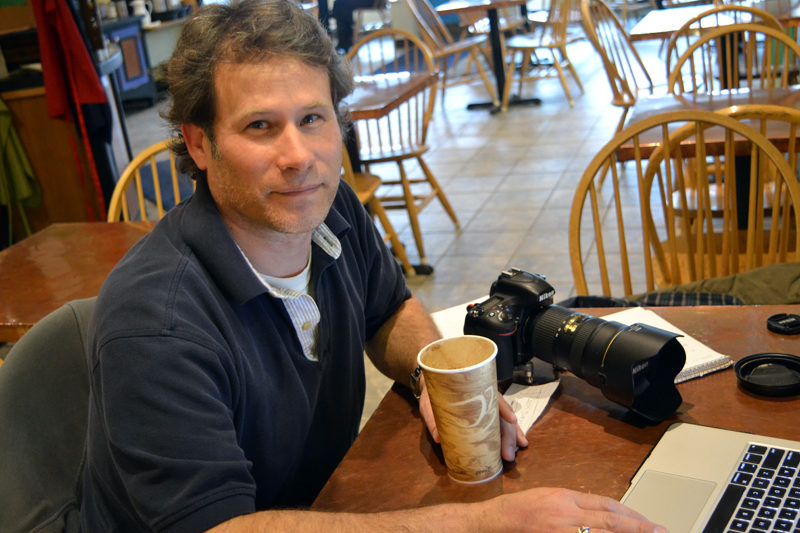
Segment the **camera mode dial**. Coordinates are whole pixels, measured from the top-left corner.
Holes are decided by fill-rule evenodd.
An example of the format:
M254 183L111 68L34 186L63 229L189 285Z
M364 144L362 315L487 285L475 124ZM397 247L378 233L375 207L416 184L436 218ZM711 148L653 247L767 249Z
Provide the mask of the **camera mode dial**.
M497 302L495 303L490 300L481 304L476 304L468 307L468 318L476 319L480 318L484 327L497 333L502 334L511 332L516 328L518 321L518 317L513 306Z

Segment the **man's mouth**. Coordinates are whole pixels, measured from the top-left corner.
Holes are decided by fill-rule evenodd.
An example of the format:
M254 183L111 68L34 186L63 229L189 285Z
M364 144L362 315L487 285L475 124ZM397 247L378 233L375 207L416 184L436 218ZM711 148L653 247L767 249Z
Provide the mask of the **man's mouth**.
M307 185L284 190L280 191L274 191L281 195L291 197L297 197L311 194L315 192L321 188L321 184L310 184L312 185Z

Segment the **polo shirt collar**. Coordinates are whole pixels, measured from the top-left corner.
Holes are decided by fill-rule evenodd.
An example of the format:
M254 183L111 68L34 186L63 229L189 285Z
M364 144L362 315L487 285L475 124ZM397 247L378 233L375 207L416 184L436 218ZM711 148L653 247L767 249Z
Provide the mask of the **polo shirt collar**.
M200 178L196 184L196 192L185 205L185 210L180 222L181 231L188 246L218 285L238 305L267 292L266 287L251 268L228 231L217 209L205 180ZM339 240L349 230L350 225L336 208L336 201L323 222ZM312 277L337 259L324 252L312 240Z

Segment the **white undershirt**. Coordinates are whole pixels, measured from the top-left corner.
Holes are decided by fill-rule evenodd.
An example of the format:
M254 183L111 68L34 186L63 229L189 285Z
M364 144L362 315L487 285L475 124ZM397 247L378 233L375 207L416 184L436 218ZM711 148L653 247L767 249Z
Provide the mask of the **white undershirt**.
M316 345L318 327L320 320L320 312L313 297L313 288L311 284L311 249L309 249L309 257L305 268L297 275L286 278L274 277L258 272L242 251L242 255L247 263L263 283L273 297L281 299L290 318L306 359L314 361L318 360ZM313 230L312 240L334 259L338 258L341 253L341 244L338 239L324 223Z

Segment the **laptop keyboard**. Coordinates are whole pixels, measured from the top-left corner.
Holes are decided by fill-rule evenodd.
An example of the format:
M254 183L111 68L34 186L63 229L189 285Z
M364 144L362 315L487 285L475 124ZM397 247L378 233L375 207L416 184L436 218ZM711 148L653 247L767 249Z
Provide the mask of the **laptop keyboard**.
M779 532L800 533L800 451L752 443L741 458L739 465L706 527L703 533L734 532Z

